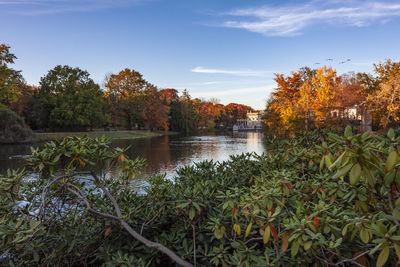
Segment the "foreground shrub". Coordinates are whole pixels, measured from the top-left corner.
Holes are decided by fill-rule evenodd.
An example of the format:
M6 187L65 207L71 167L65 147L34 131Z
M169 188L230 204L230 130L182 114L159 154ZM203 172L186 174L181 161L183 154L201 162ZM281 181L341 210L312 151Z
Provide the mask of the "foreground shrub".
M180 169L174 181L165 180L163 176L150 177L147 187L138 191L129 187L129 181L143 165L143 161L127 159L122 149L111 149L107 140L99 139L75 138L47 144L43 149L33 151L30 164L42 174L38 179L23 182L24 172L11 172L0 180L0 215L1 261L7 265L49 265L162 266L175 266L170 256L155 248L150 248L127 231L124 223L111 217L97 216L92 210L118 217L143 237L167 247L183 260L199 266L370 266L395 265L400 255L400 194L400 176L398 167L400 138L391 130L386 136L354 135L348 127L343 136L332 134L321 135L309 134L272 144L274 150L264 155L247 154L234 156L222 163L206 161ZM93 165L101 166L101 172L92 173ZM106 192L112 195L120 210L115 210L115 203ZM93 176L99 177L101 183L93 182Z

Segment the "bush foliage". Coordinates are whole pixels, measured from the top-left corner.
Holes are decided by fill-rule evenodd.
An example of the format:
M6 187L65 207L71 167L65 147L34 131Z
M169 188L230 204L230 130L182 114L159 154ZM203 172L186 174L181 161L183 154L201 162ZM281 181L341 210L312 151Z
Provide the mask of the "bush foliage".
M0 104L0 143L19 143L30 142L32 139L32 132L25 124L23 118L22 118L12 111L8 109L3 107Z
M343 136L331 133L306 132L288 140L271 141L270 152L263 155L245 154L234 156L224 162L205 161L180 169L174 181L167 180L162 176L151 177L143 190L132 189L129 182L144 164L143 160L126 158L123 149L111 148L107 139L71 138L46 144L42 149L33 150L29 163L41 176L27 180L25 171L12 171L0 179L0 262L5 265L46 265L75 266L90 265L117 266L174 266L171 256L160 250L158 245L151 248L130 233L123 222L147 239L167 247L183 260L197 266L372 266L395 265L400 256L400 194L400 174L398 170L400 137L391 129L385 136L375 136L369 133L354 134L347 127ZM91 171L94 165L100 165L103 171L95 173ZM118 218L98 216L93 210ZM119 213L112 199L119 205Z

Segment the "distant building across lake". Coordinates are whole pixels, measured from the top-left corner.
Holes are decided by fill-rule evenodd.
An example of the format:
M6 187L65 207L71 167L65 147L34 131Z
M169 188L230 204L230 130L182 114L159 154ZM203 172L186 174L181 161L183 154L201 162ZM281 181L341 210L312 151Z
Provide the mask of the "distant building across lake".
M263 117L264 113L263 111L257 111L255 112L250 112L246 114L246 119L238 119L236 123L233 127L233 131L244 131L257 130L261 130L263 121Z

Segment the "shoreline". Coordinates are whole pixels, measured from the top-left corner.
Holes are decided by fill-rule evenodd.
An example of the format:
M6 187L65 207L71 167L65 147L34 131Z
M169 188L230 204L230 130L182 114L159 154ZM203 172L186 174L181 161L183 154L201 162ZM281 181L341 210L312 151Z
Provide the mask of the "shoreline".
M164 131L153 131L153 132L146 130L119 130L117 131L101 131L79 132L60 132L38 133L34 133L32 143L45 142L50 141L59 140L66 137L72 136L76 136L81 137L87 135L90 137L97 137L104 136L109 137L113 140L126 139L132 139L149 138L168 135L175 135L180 134L176 132Z

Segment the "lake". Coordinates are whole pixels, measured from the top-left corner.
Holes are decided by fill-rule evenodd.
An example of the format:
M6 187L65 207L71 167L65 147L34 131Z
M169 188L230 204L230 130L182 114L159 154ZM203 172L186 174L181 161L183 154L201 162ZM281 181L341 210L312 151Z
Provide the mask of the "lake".
M262 139L263 134L259 132L233 132L221 134L184 137L176 135L137 139L115 140L112 142L113 146L123 147L132 146L127 152L127 155L132 158L139 157L146 159L147 166L141 176L144 177L156 174L165 173L167 178L172 178L176 174L176 170L185 165L189 165L204 160L223 161L229 159L230 155L252 152L262 154L266 149ZM30 147L33 145L20 144L15 145L0 145L0 173L5 173L7 168L19 168L23 167L25 160L23 159L30 154Z

